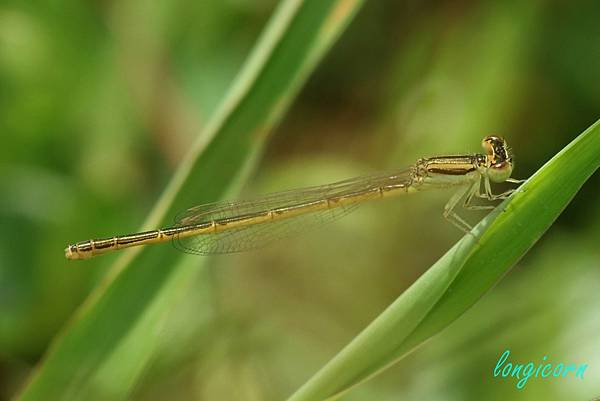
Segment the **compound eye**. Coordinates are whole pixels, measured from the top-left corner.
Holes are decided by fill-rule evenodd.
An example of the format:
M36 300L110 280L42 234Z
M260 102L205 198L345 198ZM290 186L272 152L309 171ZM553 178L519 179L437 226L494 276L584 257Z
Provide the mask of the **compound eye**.
M503 146L504 146L504 139L498 136L492 135L485 137L482 141L482 146L488 156L492 156L495 160L496 150Z
M485 142L495 143L499 143L503 142L503 138L499 136L493 135L488 135L490 136L486 136L483 140Z

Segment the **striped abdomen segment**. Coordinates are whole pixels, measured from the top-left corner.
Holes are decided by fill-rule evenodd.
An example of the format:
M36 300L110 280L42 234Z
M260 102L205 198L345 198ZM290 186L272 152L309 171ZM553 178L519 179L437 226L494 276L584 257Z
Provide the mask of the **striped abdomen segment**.
M406 181L354 191L305 202L299 201L294 204L249 213L244 211L240 204L232 203L230 211L220 209L220 213L227 217L209 219L201 222L203 215L211 215L211 209L204 209L200 215L187 219L190 223L179 226L134 234L101 239L89 240L70 245L65 250L65 254L68 259L85 259L111 251L136 246L164 242L170 240L174 237L182 238L220 233L225 231L287 219L301 215L341 207L350 206L361 202L406 192L411 188L410 181Z

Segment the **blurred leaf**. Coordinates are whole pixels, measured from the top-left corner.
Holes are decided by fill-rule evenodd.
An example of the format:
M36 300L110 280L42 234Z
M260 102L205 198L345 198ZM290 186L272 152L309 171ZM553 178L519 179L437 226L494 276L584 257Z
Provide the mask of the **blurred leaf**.
M338 0L314 1L286 0L281 3L243 69L215 115L193 145L142 229L146 229L167 223L166 217L190 206L219 199L243 180L254 164L273 126L280 118L309 74L361 5L361 0ZM127 251L115 264L103 283L80 309L70 323L58 337L20 396L20 400L114 400L127 398L152 356L161 333L161 328L177 298L184 292L206 259L179 254L168 245Z
M512 196L500 205L474 228L473 235L466 235L345 348L292 396L289 400L319 400L335 398L392 364L429 338L446 327L462 314L499 280L529 249L551 225L590 176L600 165L600 119L549 161Z

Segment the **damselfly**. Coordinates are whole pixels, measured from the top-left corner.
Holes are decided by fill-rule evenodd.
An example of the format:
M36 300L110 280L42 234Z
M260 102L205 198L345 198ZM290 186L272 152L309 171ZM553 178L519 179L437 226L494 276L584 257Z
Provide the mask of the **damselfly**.
M111 251L141 245L172 241L176 247L184 252L203 255L243 251L263 246L278 238L314 227L338 218L352 211L362 202L412 192L451 187L461 187L446 204L443 215L463 231L468 232L472 227L454 211L461 200L465 209L492 209L493 205L472 205L474 197L490 200L505 199L515 188L499 194L492 194L491 183L509 182L518 184L523 181L510 178L513 167L513 157L505 140L497 136L486 136L481 143L486 154L439 156L420 159L413 165L406 169L350 179L331 184L276 193L252 200L205 204L187 210L178 217L176 225L166 228L127 235L85 241L70 245L64 250L67 259L85 259Z

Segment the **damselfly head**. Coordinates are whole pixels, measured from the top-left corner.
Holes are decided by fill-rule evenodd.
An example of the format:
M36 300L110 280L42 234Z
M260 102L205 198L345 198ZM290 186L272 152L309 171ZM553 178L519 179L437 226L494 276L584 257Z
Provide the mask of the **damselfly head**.
M486 153L486 163L487 171L486 173L490 180L494 182L502 182L509 178L512 172L513 166L513 160L511 150L506 142L502 137L491 135L484 138L482 142L482 146Z

